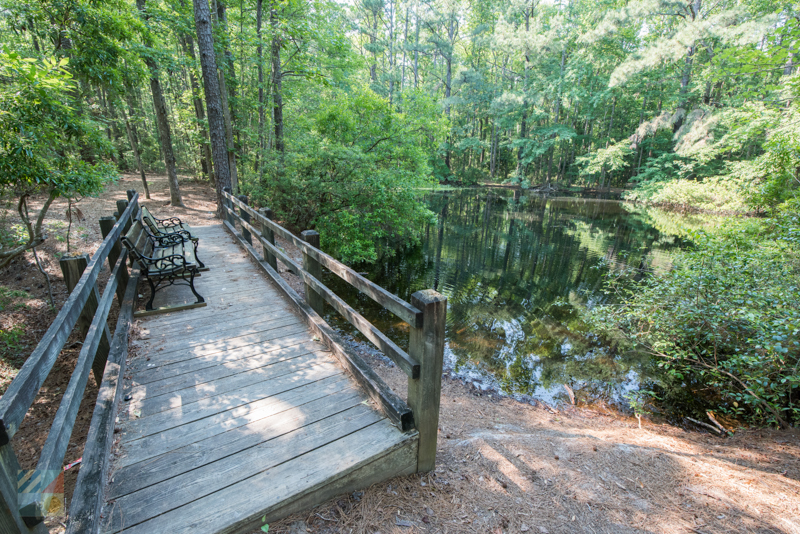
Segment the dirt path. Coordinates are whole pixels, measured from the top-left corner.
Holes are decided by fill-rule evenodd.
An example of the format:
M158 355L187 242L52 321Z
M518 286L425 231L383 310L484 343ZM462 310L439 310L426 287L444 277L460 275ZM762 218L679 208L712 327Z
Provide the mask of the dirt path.
M554 533L565 532L616 533L639 532L672 533L774 532L800 534L800 431L742 430L729 439L644 421L640 430L636 420L581 407L556 407L556 412L480 392L447 376L443 386L438 464L435 473L394 480L333 501L270 526L269 533L357 533L361 534L426 533ZM2 346L2 378L10 379L21 362L20 354L28 354L55 315L47 309L42 281L29 254L0 275L0 287L27 291L31 298L13 298L0 313L3 331L19 325L25 333L14 347ZM62 355L14 442L23 467L34 466L44 439L79 350L74 339ZM178 216L192 224L208 224L213 219L214 192L208 183L185 181L180 184L188 209L167 207L166 179L151 176L152 200L142 202L160 216ZM126 176L97 199L87 199L78 204L85 217L73 230L73 244L80 252L93 253L101 242L96 220L115 211L114 202L128 189L142 189L136 176ZM56 203L47 222L52 235L40 254L53 279L57 308L67 299L56 257L67 250L64 239L66 203ZM91 377L66 462L80 457L97 388ZM399 394L406 389L404 374L380 358L366 357ZM67 472L66 491L69 497L78 467ZM51 520L51 533L64 530L59 520Z

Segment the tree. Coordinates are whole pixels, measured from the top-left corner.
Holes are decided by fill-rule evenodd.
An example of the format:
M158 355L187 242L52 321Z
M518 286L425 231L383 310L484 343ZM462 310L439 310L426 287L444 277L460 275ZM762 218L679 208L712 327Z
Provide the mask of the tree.
M101 162L91 163L81 159L81 144L96 147L101 153L109 147L98 125L76 114L72 96L75 87L67 67L69 63L66 58L37 60L23 57L18 53L5 50L0 55L0 189L3 195L16 197L16 209L24 226L24 234L20 236L4 230L0 245L0 268L5 267L18 255L42 244L46 238L42 225L51 203L60 196L90 195L98 193L105 182L115 176L111 166ZM35 193L44 193L47 197L38 214L30 215L28 200Z
M146 9L146 0L136 0L137 7L145 24L145 28L143 32L143 38L145 49L141 57L149 69L150 77L150 84L161 146L168 177L171 204L175 206L183 206L182 200L177 177L176 164L166 102L163 93L159 76L159 69L158 64L154 56L153 43L147 23L149 19L149 15Z
M193 0L198 44L203 79L212 153L216 179L217 207L217 216L221 218L225 215L223 205L223 190L231 187L231 178L228 160L227 139L219 83L217 75L217 67L212 30L212 22L208 0Z

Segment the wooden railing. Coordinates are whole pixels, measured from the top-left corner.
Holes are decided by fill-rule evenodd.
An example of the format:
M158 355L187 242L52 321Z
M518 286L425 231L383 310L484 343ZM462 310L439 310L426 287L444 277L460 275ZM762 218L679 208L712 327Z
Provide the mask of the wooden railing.
M48 532L43 523L53 497L53 487L61 473L67 449L91 369L100 387L70 508L68 533L95 532L99 523L102 489L110 452L115 410L122 389L120 385L127 355L128 337L139 274L137 268L128 273L127 252L121 245L120 238L138 212L138 195L129 191L129 200L117 202L120 218L104 217L99 222L104 241L91 259L86 255L61 258L60 264L70 295L40 342L28 358L0 400L0 532ZM84 338L74 371L60 403L35 469L27 471L21 470L11 442L76 324ZM109 331L107 320L115 294L121 307L113 335ZM110 276L101 297L96 283L107 258Z
M319 234L315 231L304 231L299 238L272 220L272 211L266 208L256 210L249 206L245 196L236 197L224 191L225 224L283 291L305 314L310 327L326 342L339 360L362 385L385 414L403 431L417 430L419 434L418 472L431 471L435 465L447 303L446 298L431 289L413 293L409 303L390 293L319 249ZM322 320L325 301L404 371L408 378L408 405L396 395L361 358L346 349L339 335ZM410 326L409 351L404 351L320 281L323 267L363 293ZM277 273L277 259L304 282L306 299L302 300ZM299 265L274 243L276 235L295 245L303 252L303 266ZM254 242L261 245L261 255L253 246Z

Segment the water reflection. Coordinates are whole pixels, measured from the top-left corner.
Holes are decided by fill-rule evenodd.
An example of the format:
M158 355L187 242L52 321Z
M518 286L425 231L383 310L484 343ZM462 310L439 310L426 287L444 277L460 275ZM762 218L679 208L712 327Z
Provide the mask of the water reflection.
M602 289L605 273L625 265L664 270L670 266L670 251L682 245L680 238L657 231L647 213L630 209L618 201L576 198L546 198L516 194L510 191L464 190L429 194L426 201L439 220L426 228L422 247L375 266L362 267L369 278L406 300L418 289L433 288L449 297L446 366L461 377L471 380L481 387L495 387L508 394L529 395L549 402L566 393L563 384L569 384L581 398L598 396L613 400L648 376L648 362L611 355L602 341L590 333L581 320L579 310L608 300ZM327 283L402 347L407 345L408 327L365 297L328 276ZM348 332L355 331L330 314L327 319Z

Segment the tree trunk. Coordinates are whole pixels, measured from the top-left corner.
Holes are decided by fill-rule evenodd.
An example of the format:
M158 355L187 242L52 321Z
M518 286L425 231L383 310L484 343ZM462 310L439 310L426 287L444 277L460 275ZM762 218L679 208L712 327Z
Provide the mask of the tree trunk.
M216 9L224 53L222 64L219 69L220 93L221 94L227 141L227 145L232 192L238 194L238 175L235 154L234 128L233 118L235 110L231 110L231 102L235 103L236 80L233 65L233 57L230 51L227 34L227 27L226 8L224 0L216 0ZM228 79L230 79L232 87L228 88Z
M123 106L122 113L125 124L128 137L142 181L146 199L151 199L147 180L141 161L141 159L137 141L133 129Z
M172 138L168 118L168 114L165 99L160 84L158 67L152 56L145 54L143 59L150 73L150 83L161 148L164 159L168 177L168 183L170 191L170 203L174 206L183 206L177 177L175 159L173 151ZM137 7L143 20L146 25L149 18L145 8L146 0L136 0ZM144 39L145 47L152 48L152 41L146 32Z
M257 0L256 11L257 56L258 68L258 113L259 117L258 130L258 145L259 149L256 159L256 176L260 178L261 174L261 163L265 150L264 136L265 118L265 101L263 67L262 17L263 9L263 0Z
M277 10L274 3L270 12L270 20L273 31L271 50L272 74L273 102L273 119L275 139L275 147L277 151L283 154L285 150L284 144L283 125L282 79L282 71L280 54L281 44L281 39L279 34Z
M405 80L406 60L406 56L408 39L408 30L409 12L410 8L408 5L406 9L404 28L403 52L401 80L400 88L401 92L404 88Z
M212 24L208 0L193 0L196 26L206 100L206 104L216 180L217 205L217 216L223 219L224 213L222 195L223 189L231 187L230 172L220 89L217 74L217 68L212 31Z
M202 171L206 178L213 180L213 172L211 162L211 149L208 141L209 137L205 125L205 113L201 96L200 86L193 69L196 64L196 57L194 49L194 40L191 35L187 35L181 42L185 52L190 58L192 62L192 68L189 69L189 78L192 91L193 103L198 124L199 135L202 141L200 149L201 165Z
M415 90L418 86L419 78L418 74L419 58L419 35L420 31L419 16L418 12L419 8L419 3L417 2L415 10L415 37L414 60L414 82Z
M394 67L394 22L395 6L393 0L389 0L389 53L388 57L389 65L389 102L391 107L393 101L395 68Z

